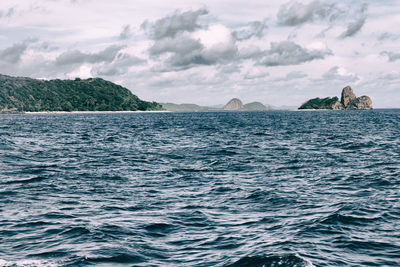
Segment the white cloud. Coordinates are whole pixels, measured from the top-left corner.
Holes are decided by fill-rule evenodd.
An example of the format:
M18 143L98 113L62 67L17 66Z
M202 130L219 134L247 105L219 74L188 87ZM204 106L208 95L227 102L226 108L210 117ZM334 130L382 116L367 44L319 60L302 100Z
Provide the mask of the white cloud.
M355 73L352 73L347 70L346 69L341 67L336 66L334 67L333 67L327 72L322 76L323 80L339 80L345 82L355 82L360 79L359 78Z

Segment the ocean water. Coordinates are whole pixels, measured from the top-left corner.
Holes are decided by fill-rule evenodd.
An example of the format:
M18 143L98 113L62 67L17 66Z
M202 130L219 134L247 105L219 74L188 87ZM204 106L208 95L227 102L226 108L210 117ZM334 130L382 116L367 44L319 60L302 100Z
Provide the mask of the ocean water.
M400 110L371 110L373 111L267 112L165 113L0 115L0 266L400 266Z

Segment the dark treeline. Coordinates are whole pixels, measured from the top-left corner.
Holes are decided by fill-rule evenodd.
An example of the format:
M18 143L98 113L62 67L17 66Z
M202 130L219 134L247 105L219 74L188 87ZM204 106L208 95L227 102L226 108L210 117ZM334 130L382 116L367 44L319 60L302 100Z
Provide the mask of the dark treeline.
M308 100L306 103L302 104L300 108L298 109L332 109L332 105L336 103L338 101L338 97L334 97L330 98L331 97L327 97L325 98L316 98Z
M67 80L42 80L20 77L13 77L0 75L0 111L5 112L10 112L15 111L20 112L29 111L33 112L38 111L112 111L161 110L162 106L155 102L148 102L141 100L127 89L121 86L105 80L98 78Z

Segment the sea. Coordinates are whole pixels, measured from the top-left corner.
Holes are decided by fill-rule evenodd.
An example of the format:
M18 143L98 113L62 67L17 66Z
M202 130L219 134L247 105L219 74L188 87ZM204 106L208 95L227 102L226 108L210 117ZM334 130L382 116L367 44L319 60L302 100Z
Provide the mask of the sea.
M47 114L0 114L0 266L231 266L400 266L400 110L378 109L369 111L290 111L234 112Z

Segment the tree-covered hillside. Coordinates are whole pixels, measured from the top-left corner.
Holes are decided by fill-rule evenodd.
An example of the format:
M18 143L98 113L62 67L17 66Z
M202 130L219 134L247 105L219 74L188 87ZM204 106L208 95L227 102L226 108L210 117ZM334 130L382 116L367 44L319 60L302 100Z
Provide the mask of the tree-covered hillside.
M161 110L162 106L155 102L147 102L141 100L127 89L121 86L105 80L98 78L67 80L42 80L20 77L13 77L0 75L0 112L15 111L21 112L26 111L120 111L153 110Z
M336 97L331 97L333 98L327 97L325 98L316 98L308 100L308 101L299 107L299 109L332 109L332 107L338 100L338 98Z

